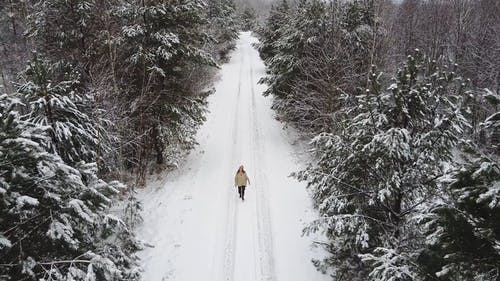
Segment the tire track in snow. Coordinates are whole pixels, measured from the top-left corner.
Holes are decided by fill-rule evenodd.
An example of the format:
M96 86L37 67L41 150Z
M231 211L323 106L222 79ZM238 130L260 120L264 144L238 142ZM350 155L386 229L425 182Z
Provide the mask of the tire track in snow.
M233 196L234 190L228 188L227 204L227 208L226 210L227 214L225 228L225 244L223 262L223 269L222 276L224 281L232 281L234 278L234 265L236 249L236 243L237 227L236 220L238 215L237 213L238 209L236 205L237 198ZM238 134L238 107L240 103L243 65L243 52L241 55L240 64L237 93L234 110L234 119L232 131L232 144L231 153L227 155L230 158L226 160L226 163L231 163L231 157L234 157L237 153L241 153L237 146ZM233 185L231 182L231 188Z
M252 116L251 120L253 132L253 142L252 147L255 148L253 152L254 172L256 179L258 180L254 186L257 195L256 197L257 223L260 272L260 278L264 281L271 281L276 280L276 274L274 262L271 223L269 205L269 193L266 192L269 187L268 179L266 174L267 168L264 158L265 152L263 151L264 147L261 140L262 135L260 131L256 106L254 83L254 68L250 59L250 77L251 100ZM258 169L254 168L259 163Z
M251 158L253 166L254 184L254 190L256 190L256 183L260 182L258 175L256 172L256 168L258 165L257 159L255 156L255 144L253 130L254 120L255 116L254 112L255 110L253 98L252 94L253 90L252 71L252 63L250 58L248 78L250 86L250 91L249 96L250 106L247 106L248 110L248 116L250 117L248 121L248 127L251 132L250 143L250 148L252 151ZM252 228L252 233L253 247L252 249L254 265L253 268L254 270L253 275L256 281L259 277L263 276L262 273L262 266L260 260L262 255L260 250L259 241L260 234L259 227L258 219L259 214L258 209L258 200L257 195L254 200L255 206L252 213L255 227ZM246 49L246 53L249 58L250 56L249 49Z

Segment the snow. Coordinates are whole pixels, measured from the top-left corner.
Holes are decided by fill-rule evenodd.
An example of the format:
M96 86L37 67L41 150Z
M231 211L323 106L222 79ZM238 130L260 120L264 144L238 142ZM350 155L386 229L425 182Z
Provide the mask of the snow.
M37 206L39 203L39 201L35 198L28 196L20 196L16 198L17 207L18 209L22 209L25 206Z
M51 239L55 241L57 240L61 240L67 243L73 247L76 248L78 244L78 240L73 239L74 233L74 231L67 221L62 222L55 220L54 219L51 223L47 232L47 236Z
M78 217L90 223L94 223L94 220L92 211L88 209L84 202L78 199L73 199L68 203L68 207L72 209L76 214Z
M11 248L12 246L12 245L11 241L7 239L7 238L0 234L0 250L2 250L7 248Z
M274 119L270 99L262 96L266 86L256 83L264 74L265 68L257 52L251 46L258 41L248 33L241 33L231 60L221 68L221 80L216 83L216 93L209 97L209 112L206 122L198 132L197 139L200 144L188 157L185 164L175 173L158 182L153 182L138 197L144 203L143 222L138 228L138 237L150 246L139 253L144 268L143 279L148 281L173 280L181 281L198 280L230 280L245 281L255 280L320 281L328 278L315 270L311 258L321 259L326 255L312 245L312 237L302 236L302 229L317 216L311 205L304 183L300 183L288 176L293 172L302 169L291 141L280 123ZM240 163L244 165L252 184L247 187L244 202L239 199L234 183L234 176Z

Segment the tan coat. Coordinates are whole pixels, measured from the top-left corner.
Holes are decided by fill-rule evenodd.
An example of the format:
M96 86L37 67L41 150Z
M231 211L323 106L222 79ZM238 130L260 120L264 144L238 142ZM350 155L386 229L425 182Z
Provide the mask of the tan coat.
M235 186L246 186L248 181L248 184L250 184L249 178L248 177L246 173L238 172L235 177Z

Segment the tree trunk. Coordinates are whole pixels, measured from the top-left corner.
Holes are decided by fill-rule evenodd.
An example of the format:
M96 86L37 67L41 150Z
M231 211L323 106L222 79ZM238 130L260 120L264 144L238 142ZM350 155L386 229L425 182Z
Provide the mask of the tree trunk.
M156 155L156 162L159 166L160 165L164 163L163 152L163 144L160 138L161 134L160 126L157 123L152 130L152 138Z
M403 195L401 191L398 191L395 201L393 213L392 215L394 224L396 229L395 228L394 236L396 239L399 238L400 234L400 225L401 217L400 217L402 205Z

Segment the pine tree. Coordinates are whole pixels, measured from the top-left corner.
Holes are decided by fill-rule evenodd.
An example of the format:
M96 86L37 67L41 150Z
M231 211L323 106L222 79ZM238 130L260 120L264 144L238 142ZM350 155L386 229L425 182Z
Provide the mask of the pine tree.
M313 192L314 202L323 216L309 227L308 231L324 230L331 241L327 247L331 254L330 258L317 263L320 267L333 268L335 278L342 276L355 280L412 280L421 273L415 265L415 253L422 239L418 237L414 220L419 208L437 195L439 183L438 179L445 174L443 162L450 161L453 147L457 144L467 122L462 113L465 85L453 72L439 69L436 65L417 53L415 57L409 57L407 63L398 73L393 84L384 92L379 81L380 76L372 70L370 87L363 93L347 98L346 104L352 104L340 112L343 116L339 130L318 135L313 141L317 158L316 162L298 174L299 179L306 180Z
M431 277L441 280L486 280L491 281L500 279L500 168L498 154L495 148L482 146L469 140L462 144L460 160L454 165L454 169L443 183L442 196L427 205L418 221L421 226L426 237L425 246L421 252L418 261ZM492 132L500 127L500 111L488 117L481 125L482 130ZM496 102L500 102L500 98L496 97Z
M342 21L346 29L350 32L354 31L361 26L365 25L368 26L374 26L375 17L374 0L355 0L347 2L345 8L345 12Z
M338 2L326 3L318 1L301 1L296 8L288 9L285 2L272 11L266 26L262 31L262 42L259 48L268 68L266 77L260 81L270 85L265 93L275 96L273 108L277 110L281 119L311 134L330 131L336 123L333 119L338 109L342 107L342 95L353 94L357 87L366 86L367 74L371 64L377 62L374 39L380 32L376 26L373 5L369 5L370 1ZM349 18L353 14L357 14L355 18Z
M0 275L15 280L138 280L139 275L136 269L136 262L132 252L137 245L132 235L121 220L105 212L111 201L110 197L118 192L116 183L107 183L97 178L95 164L86 164L77 170L65 164L60 157L45 150L43 144L50 140L46 127L33 124L22 120L16 109L24 106L17 100L13 100L4 95L0 99L0 204L0 254L2 261L0 268Z
M306 45L317 35L318 29L322 24L324 13L324 4L318 1L301 1L298 6L285 20L285 24L280 27L277 32L281 36L273 45L276 54L268 60L268 76L264 78L261 82L270 85L264 94L269 95L271 94L279 99L283 99L292 94L293 84L301 78L301 72L306 70L299 69L299 61L303 58Z
M351 52L357 55L354 66L357 73L362 73L364 79L369 71L371 65L379 62L374 61L377 51L374 47L377 45L377 37L381 35L381 31L377 24L377 19L375 13L375 0L354 0L356 1L351 1L346 4L342 15L341 25L348 35Z
M281 29L280 28L286 24L287 18L290 12L290 8L286 0L282 0L276 5L272 5L270 13L265 24L259 31L259 36L260 40L259 47L259 52L262 59L266 62L271 58L275 56L277 52L275 49L275 43L282 38L283 35L280 33Z
M241 25L241 29L244 31L251 31L255 28L256 24L256 17L257 19L256 13L254 9L249 7L246 7L241 14L240 19Z
M84 64L92 59L96 51L93 45L99 33L98 25L99 27L97 7L95 0L44 0L35 2L33 12L29 17L27 33L34 38L37 48L45 56L56 62L63 61L78 65L78 66L85 70L89 66Z
M24 73L26 81L18 88L18 95L20 99L26 102L29 108L23 119L36 125L49 127L51 139L45 143L49 150L58 155L67 163L74 166L81 161L89 163L97 160L97 150L104 154L108 148L104 140L104 128L100 127L96 120L91 119L89 115L93 109L92 104L92 98L84 93L84 89L80 80L80 75L69 66L58 64L51 64L36 57L33 61L29 64Z
M207 34L203 33L202 26L207 23L203 10L206 6L203 1L193 0L174 0L167 4L160 1L151 1L124 5L118 9L119 16L123 19L125 25L122 30L123 40L125 40L122 47L128 48L128 61L133 65L142 65L145 69L147 75L151 75L151 79L182 73L180 69L184 60L211 65L215 64L213 60L201 46L211 40Z
M124 103L129 104L131 109L125 114L133 121L131 125L141 139L133 141L138 145L130 149L128 158L135 159L133 166L139 169L139 180L143 181L148 164L152 159L158 165L177 166L179 155L193 147L196 143L193 136L198 126L203 122L205 101L200 89L194 87L200 83L193 83L191 76L203 66L216 66L214 59L202 46L214 41L203 29L207 23L204 2L196 0L175 0L168 3L160 1L138 1L130 4L126 3L117 8L117 16L123 23L122 33L118 41L118 47L122 52L122 58L125 63L119 74L121 92L125 92Z
M216 58L220 61L226 61L228 58L228 53L235 48L235 41L238 37L238 32L236 20L236 9L234 0L214 0L208 2L208 18L210 22L209 31L216 42L214 48L216 52Z

